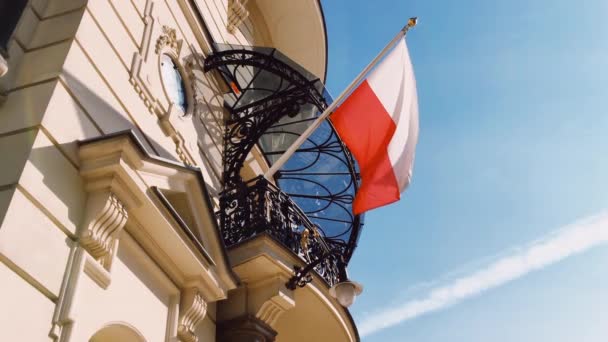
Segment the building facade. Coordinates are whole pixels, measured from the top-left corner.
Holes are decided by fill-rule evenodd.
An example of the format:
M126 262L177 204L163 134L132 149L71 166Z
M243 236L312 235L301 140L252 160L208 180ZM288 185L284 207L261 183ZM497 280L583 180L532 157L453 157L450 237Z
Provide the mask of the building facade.
M327 41L321 4L314 0L13 0L0 2L0 152L0 304L0 341L358 341L356 327L348 311L329 293L339 276L331 273L337 261L346 263L344 256L327 263L329 253L312 254L314 248L328 247L324 237L291 199L281 191L279 181L263 182L261 176L273 160L257 134L237 157L229 157L244 140L232 143L234 126L247 138L251 130L233 111L261 104L252 100L242 107L225 105L231 99L243 102L246 94L258 96L264 82L307 84L307 97L326 76ZM276 116L265 127L295 113L274 110L280 89L262 103ZM341 250L350 258L360 222L356 220ZM317 265L293 286L288 284L294 273L317 261ZM276 132L265 140L268 146L278 147L287 137ZM241 196L246 183L249 207L230 197L230 191ZM274 48L245 56L252 45ZM282 79L258 77L260 69ZM271 225L290 232L286 235L265 227ZM227 227L247 232L236 237ZM307 105L298 99L297 115ZM349 156L342 145L334 153Z

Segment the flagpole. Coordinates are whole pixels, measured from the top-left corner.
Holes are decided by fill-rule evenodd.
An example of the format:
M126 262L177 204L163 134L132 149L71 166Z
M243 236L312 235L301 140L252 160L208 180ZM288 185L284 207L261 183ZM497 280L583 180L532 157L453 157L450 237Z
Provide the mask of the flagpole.
M361 72L348 86L324 111L292 144L266 172L263 176L268 180L272 180L274 175L287 161L296 151L312 134L321 124L336 108L346 96L350 94L354 89L365 77L374 66L384 57L399 40L405 37L410 28L414 27L417 23L417 18L413 17L408 20L408 22L384 48Z

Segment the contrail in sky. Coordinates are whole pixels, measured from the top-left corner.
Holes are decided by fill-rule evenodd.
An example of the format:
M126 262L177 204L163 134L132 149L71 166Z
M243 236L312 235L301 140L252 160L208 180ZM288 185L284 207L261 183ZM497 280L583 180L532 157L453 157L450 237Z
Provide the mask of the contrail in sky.
M608 212L586 218L578 222L562 228L550 236L518 249L514 252L494 260L484 267L464 276L445 281L441 284L430 289L423 296L408 301L400 305L382 310L366 317L359 323L359 330L361 335L366 336L387 328L432 312L441 310L466 299L519 278L533 271L541 269L568 257L585 251L598 245L608 242Z

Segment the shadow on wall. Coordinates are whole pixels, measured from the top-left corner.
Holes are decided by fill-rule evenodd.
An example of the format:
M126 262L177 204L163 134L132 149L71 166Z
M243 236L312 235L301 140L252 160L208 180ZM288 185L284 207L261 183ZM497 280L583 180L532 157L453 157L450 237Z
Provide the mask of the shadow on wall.
M217 196L222 189L222 185L224 138L224 116L225 110L223 105L224 101L222 88L213 77L209 77L203 70L202 62L205 58L200 55L192 55L186 61L190 68L190 75L194 101L194 109L191 121L197 135L199 148L198 152L205 167L213 173L212 188L210 191ZM195 51L193 46L191 51Z
M66 207L70 221L77 225L81 223L86 198L79 175L77 152L77 139L88 139L130 129L144 145L149 154L158 156L182 164L175 155L141 131L116 104L103 98L104 93L98 93L82 81L77 74L64 70L61 81L76 98L72 103L83 116L75 116L79 121L78 126L81 132L75 133L63 132L59 134L75 139L64 143L58 142L63 154L58 151L50 141L34 148L30 160L44 183ZM222 188L224 125L223 89L216 79L204 73L202 63L203 57L195 54L190 61L192 68L191 74L194 96L194 112L189 121L193 126L198 144L198 153L203 164L201 167L207 169L211 177L207 177L210 194L217 198ZM67 124L65 129L76 126Z
M174 155L150 138L144 133L122 114L115 109L115 108L80 81L77 76L69 72L64 72L63 75L68 87L72 90L73 93L77 94L79 102L85 107L85 111L90 114L97 125L102 131L102 135L108 134L131 129L135 134L146 146L149 153L167 159L178 162Z
M44 139L35 144L29 157L29 162L35 167L25 171L24 176L35 180L40 179L45 185L63 205L56 203L58 212L67 211L67 218L76 226L80 225L83 219L84 207L86 203L86 195L79 173L79 167L77 157L77 141L73 140L69 142L57 144L61 150L60 152L49 139ZM149 154L181 163L169 152L149 138L114 108L72 74L64 72L64 78L70 90L78 96L78 100L83 108L77 108L90 114L97 128L93 131L89 122L84 122L84 118L78 123L82 132L85 136L76 139L88 139L130 129L144 144ZM46 199L54 196L44 196L45 189L37 190ZM60 132L68 136L75 136L68 132ZM66 130L71 126L66 124Z
M222 179L223 167L222 163L223 157L223 131L215 121L208 117L213 115L210 113L213 109L206 108L199 111L197 110L192 117L191 121L198 138L198 153L203 164L202 166L209 170L211 184L209 184L209 190L214 197L217 197L223 188L222 183ZM204 154L202 151L208 151Z

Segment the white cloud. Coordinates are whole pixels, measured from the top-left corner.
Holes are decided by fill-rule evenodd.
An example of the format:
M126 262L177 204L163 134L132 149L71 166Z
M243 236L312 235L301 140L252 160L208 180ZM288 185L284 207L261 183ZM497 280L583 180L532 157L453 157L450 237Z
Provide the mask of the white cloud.
M490 289L494 288L521 277L531 272L548 266L570 256L587 250L598 245L608 242L608 212L597 216L590 217L561 229L557 233L519 249L514 252L496 259L480 269L465 276L453 278L428 290L425 295L417 299L410 300L398 306L386 309L367 316L358 325L361 336L365 336L434 311L440 310Z

